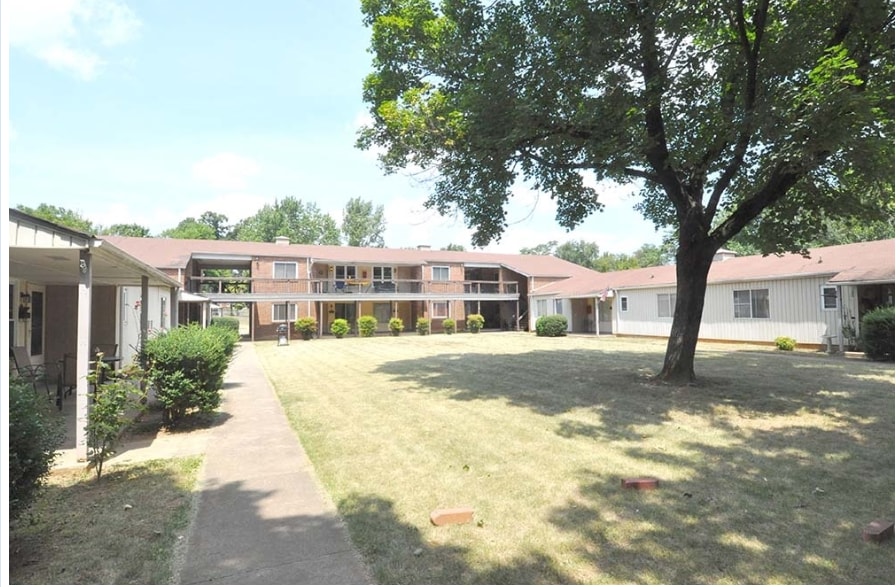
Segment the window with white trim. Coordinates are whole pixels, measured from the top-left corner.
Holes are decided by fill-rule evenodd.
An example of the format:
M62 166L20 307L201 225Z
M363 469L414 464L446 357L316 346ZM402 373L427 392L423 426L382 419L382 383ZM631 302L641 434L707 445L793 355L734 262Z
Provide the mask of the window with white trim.
M736 290L733 292L734 310L734 318L769 318L769 289L757 289L755 290Z
M835 310L839 308L837 287L833 286L822 286L821 291L822 310Z
M373 281L393 281L393 267L389 266L373 266L372 271Z
M562 315L563 313L563 300L561 299L554 299L554 314L558 315Z
M447 301L437 301L432 304L433 311L433 318L447 318L448 316L449 305Z
M272 304L272 322L294 322L296 319L296 304Z
M449 281L450 277L450 268L447 266L432 266L432 281Z
M336 280L355 279L357 275L356 266L352 265L334 265L334 276Z
M298 274L297 267L297 263L293 262L275 262L273 264L273 279L296 279Z
M627 312L628 310L628 298L627 296L624 296L620 297L620 311L623 312Z
M657 315L661 318L668 318L673 316L676 302L676 294L672 293L665 293L663 294L657 294Z
M536 311L538 317L547 315L547 300L543 299L537 299L536 302Z

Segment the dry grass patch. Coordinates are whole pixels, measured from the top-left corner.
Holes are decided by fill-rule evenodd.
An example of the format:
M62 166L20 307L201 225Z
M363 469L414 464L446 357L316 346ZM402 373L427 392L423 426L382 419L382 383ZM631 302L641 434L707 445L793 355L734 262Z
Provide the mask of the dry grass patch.
M696 365L702 385L684 388L654 385L649 378L662 364L663 342L577 337L549 339L518 333L300 341L284 347L259 342L257 351L317 471L380 583L818 583L894 583L893 542L879 546L861 541L864 524L893 513L894 385L892 365L792 353L702 345ZM428 520L432 509L463 505L475 507L474 524L434 528ZM659 476L662 485L655 491L621 490L621 478L642 475Z
M47 489L28 514L10 528L9 575L11 584L167 584L172 582L174 552L189 522L191 502L201 457L155 460L137 464L108 465L98 483L94 473L81 468L56 470L50 476Z

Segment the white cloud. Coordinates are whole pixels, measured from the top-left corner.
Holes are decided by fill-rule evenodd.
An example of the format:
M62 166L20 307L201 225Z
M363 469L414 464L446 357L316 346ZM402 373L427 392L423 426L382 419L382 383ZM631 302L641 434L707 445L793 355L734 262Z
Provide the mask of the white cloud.
M216 154L201 160L194 164L192 168L193 177L217 189L228 190L244 190L248 183L248 178L258 173L260 167L253 159L232 153L225 152Z
M44 61L53 67L73 74L83 80L95 79L105 62L99 51L131 41L138 36L142 23L133 11L119 0L10 0L7 16L10 22L10 46L24 51Z

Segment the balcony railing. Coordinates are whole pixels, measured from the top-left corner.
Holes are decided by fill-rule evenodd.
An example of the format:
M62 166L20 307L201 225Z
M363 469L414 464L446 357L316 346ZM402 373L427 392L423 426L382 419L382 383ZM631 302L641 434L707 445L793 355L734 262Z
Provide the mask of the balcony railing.
M191 277L189 288L193 293L216 295L235 294L369 294L387 296L398 294L465 294L469 295L508 294L518 294L518 282L476 281L445 281L405 280L397 279L388 281L365 279L285 279L230 277Z

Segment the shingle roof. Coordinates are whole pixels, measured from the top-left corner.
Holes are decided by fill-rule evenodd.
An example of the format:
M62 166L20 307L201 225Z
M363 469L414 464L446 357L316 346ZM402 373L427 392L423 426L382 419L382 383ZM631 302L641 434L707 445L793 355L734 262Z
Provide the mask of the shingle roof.
M868 282L894 282L895 239L825 247L812 250L808 259L796 254L764 257L760 255L734 258L715 262L711 267L708 278L709 283L717 283L816 276L828 276L831 283ZM585 297L596 296L606 290L634 289L651 287L674 286L676 281L676 267L672 265L661 266L615 272L597 273L597 277L578 276L546 285L533 292L538 295L554 295L568 297Z
M448 263L466 263L502 265L525 276L565 279L571 276L596 273L588 269L552 256L489 253L474 251L447 251L424 249L394 249L322 245L284 244L239 241L125 237L121 236L104 236L103 239L158 268L185 268L191 256L204 254L246 256L309 258L337 263L359 263L405 265Z

